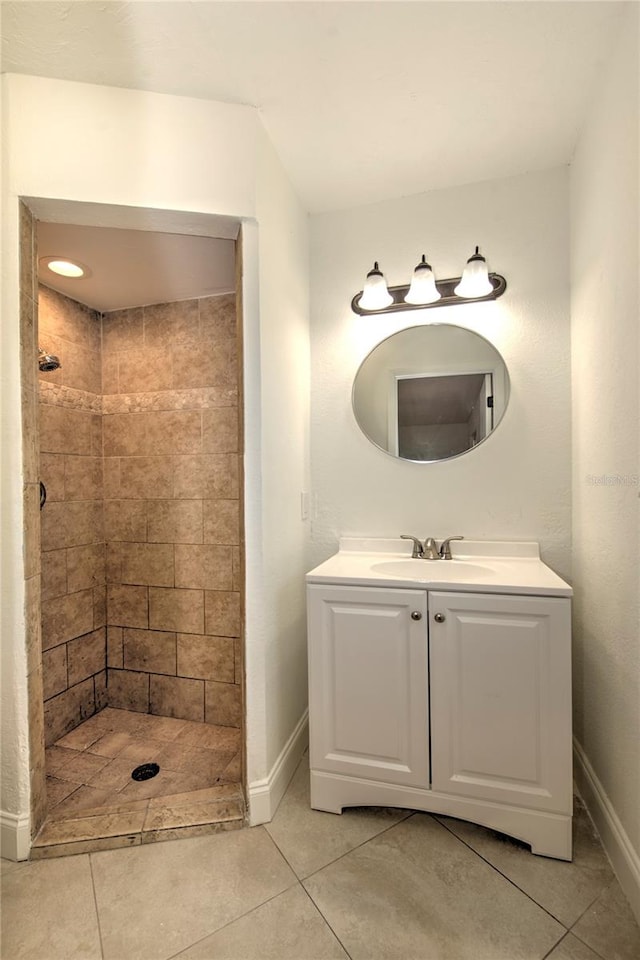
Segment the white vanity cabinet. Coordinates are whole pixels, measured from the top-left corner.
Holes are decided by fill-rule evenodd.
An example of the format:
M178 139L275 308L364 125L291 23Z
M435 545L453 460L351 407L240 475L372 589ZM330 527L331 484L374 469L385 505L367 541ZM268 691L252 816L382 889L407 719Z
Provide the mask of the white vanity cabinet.
M530 843L533 852L563 859L571 858L572 763L571 750L570 600L564 597L526 596L310 582L308 589L311 806L338 813L346 806L383 805L438 812L486 825Z

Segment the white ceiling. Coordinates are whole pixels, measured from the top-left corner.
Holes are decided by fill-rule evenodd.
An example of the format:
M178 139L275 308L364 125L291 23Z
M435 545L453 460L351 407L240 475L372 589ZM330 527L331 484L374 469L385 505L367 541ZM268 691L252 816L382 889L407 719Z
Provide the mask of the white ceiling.
M56 275L39 262L39 277L42 282L69 297L102 312L154 303L162 303L232 292L235 288L235 244L233 240L146 231L75 225L38 221L38 261L50 257L73 260L88 268L88 275L78 279L66 279Z
M218 2L182 0L175 2L22 2L2 2L3 70L255 105L302 201L310 211L322 211L568 163L600 69L609 54L624 4L613 2L533 2L419 2Z

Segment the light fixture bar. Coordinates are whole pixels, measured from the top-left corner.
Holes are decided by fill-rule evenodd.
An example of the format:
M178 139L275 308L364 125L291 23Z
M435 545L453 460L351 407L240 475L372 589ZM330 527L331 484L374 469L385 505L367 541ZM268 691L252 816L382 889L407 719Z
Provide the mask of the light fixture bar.
M394 301L387 306L377 309L363 309L359 304L363 291L359 291L352 300L351 308L354 313L362 316L392 313L410 310L422 310L469 303L494 300L503 295L507 287L507 283L504 277L496 273L490 273L488 277L493 289L490 293L477 297L461 297L455 294L455 287L462 281L460 277L434 281L441 298L433 302L420 304L412 304L404 301L409 289L410 284L388 287L388 291Z

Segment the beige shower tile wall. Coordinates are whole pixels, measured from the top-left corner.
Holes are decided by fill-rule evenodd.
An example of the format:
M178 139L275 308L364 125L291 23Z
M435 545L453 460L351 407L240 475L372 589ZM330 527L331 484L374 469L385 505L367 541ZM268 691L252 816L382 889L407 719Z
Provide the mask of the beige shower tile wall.
M113 312L103 315L103 387L104 477L108 628L108 691L110 706L231 726L241 725L241 539L239 466L238 345L235 298L227 295Z
M47 488L47 502L41 514L42 603L41 615L45 742L48 746L106 704L106 605L102 449L100 316L96 312L42 285L39 292L38 333L41 348L60 357L62 367L50 373L40 372L40 475Z
M29 745L32 836L38 832L46 815L44 748L43 678L41 656L40 603L41 572L40 541L38 417L37 343L36 223L27 206L21 202L19 211L20 223L20 324L22 411L24 551L25 603L25 627L29 716Z

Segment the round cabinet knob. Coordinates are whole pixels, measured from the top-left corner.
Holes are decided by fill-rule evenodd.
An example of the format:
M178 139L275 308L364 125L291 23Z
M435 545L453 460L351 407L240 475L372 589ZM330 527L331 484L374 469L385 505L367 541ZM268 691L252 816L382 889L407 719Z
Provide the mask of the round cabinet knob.
M444 623L446 618L444 614L440 613L436 613L434 616L434 620L438 623Z
M418 621L422 619L422 613L419 611L412 611L411 614L411 619L415 621Z

